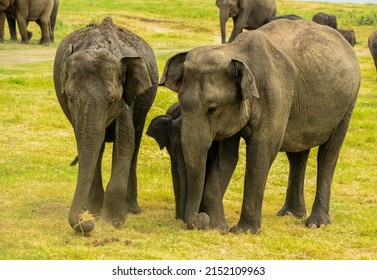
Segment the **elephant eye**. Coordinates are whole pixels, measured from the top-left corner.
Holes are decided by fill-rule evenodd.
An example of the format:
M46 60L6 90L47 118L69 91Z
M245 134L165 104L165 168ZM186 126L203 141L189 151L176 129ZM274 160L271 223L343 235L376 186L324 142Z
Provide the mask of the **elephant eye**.
M216 105L210 105L210 106L207 112L208 112L209 115L213 115L215 112L217 108Z

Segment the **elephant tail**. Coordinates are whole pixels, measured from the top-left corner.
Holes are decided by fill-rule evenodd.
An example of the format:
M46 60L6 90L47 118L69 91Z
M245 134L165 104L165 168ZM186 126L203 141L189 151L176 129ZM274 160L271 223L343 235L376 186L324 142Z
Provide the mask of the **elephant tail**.
M70 166L75 166L78 162L78 156L76 156L74 160L70 163Z

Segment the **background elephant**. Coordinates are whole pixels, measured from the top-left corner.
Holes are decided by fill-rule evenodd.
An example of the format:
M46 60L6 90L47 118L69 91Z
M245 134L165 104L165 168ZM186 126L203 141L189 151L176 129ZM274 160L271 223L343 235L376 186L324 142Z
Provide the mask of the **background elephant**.
M306 164L310 149L319 145L318 156L317 189L312 211L305 224L311 228L331 223L329 213L331 184L340 150L346 134L360 85L360 70L356 55L351 47L337 31L305 20L288 20L282 19L263 26L257 30L243 33L232 43L225 45L196 48L188 52L175 55L167 61L160 83L178 93L182 116L182 145L188 181L188 197L185 214L185 220L188 228L195 228L202 225L205 213L198 214L205 181L205 170L207 153L212 142L224 139L240 132L246 143L246 169L244 187L244 195L240 219L232 231L237 231L257 233L261 229L262 203L269 170L278 152L283 151L287 153L290 167L286 202L278 214L282 215L290 212L297 216L306 210L302 208L304 204L303 189Z
M0 0L0 42L4 42L4 30L5 18L7 19L10 35L10 41L17 41L16 19L15 8L13 4L16 0ZM55 0L53 9L50 18L49 26L50 38L50 42L54 42L54 33L59 5L59 0ZM29 41L32 37L33 33L27 30L28 37ZM35 22L41 27L42 27L39 19ZM39 42L42 43L42 37Z
M353 48L356 44L356 36L354 30L350 30L338 29L338 30L342 35L350 44Z
M208 151L206 167L205 185L199 211L207 213L210 219L209 227L224 230L228 229L224 214L223 201L223 197L235 168L238 160L238 151L240 135L221 141L214 141ZM171 164L171 173L172 175L176 209L176 219L180 219L184 221L185 208L187 199L187 177L181 142L181 110L178 102L172 105L167 111L165 115L161 115L154 118L148 127L147 134L156 140L159 145L160 149L166 148L170 156Z
M372 32L368 39L368 46L373 58L376 69L377 72L377 28L376 30Z
M322 25L326 25L336 29L338 28L336 16L327 14L322 12L319 12L312 17L312 21Z
M226 41L226 23L229 17L232 17L234 25L229 41L230 43L235 39L237 35L241 33L244 28L250 30L256 29L263 25L268 18L275 16L277 11L276 6L275 0L216 0L216 5L219 9L219 14L221 33L222 43L224 44Z
M105 220L117 227L124 223L128 212L140 213L137 201L137 184L136 169L138 153L146 116L154 100L158 84L158 71L154 54L150 46L141 38L130 31L113 24L112 18L105 18L101 24L77 30L70 34L62 41L57 50L54 66L54 83L57 97L64 112L73 127L77 143L79 167L76 189L70 210L69 219L70 224L77 232L90 232L94 226L93 222L85 221L81 214L87 210L94 215L101 213ZM101 162L106 140L113 143L113 153L111 177L105 193L103 189L101 171Z
M59 3L59 0L15 0L13 5L14 7L13 9L18 26L21 37L21 43L29 44L29 35L27 29L28 23L35 20L40 27L42 36L41 37L40 44L47 45L52 41L54 41L54 31ZM9 15L12 17L12 14Z
M4 36L5 20L7 17L7 15L11 9L11 8L13 4L14 0L0 0L0 43L4 42ZM15 30L15 22L13 19L13 23L11 20L10 24L8 20L8 23L10 31L13 30Z

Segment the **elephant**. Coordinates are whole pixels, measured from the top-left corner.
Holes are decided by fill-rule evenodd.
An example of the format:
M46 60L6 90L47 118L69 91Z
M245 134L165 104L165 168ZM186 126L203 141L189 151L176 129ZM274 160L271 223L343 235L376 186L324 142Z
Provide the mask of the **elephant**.
M5 20L6 18L13 6L13 2L16 0L0 0L0 43L2 43L4 42L4 38ZM8 25L11 32L11 39L13 35L14 36L13 32L15 29L15 21L8 18Z
M93 217L100 216L115 227L120 227L125 221L128 213L140 213L140 209L137 200L137 181L136 170L138 154L146 117L154 101L158 85L158 70L154 53L152 49L145 40L128 30L114 24L111 18L107 17L100 24L76 30L63 39L57 50L54 63L53 78L57 98L65 115L73 127L78 151L78 174L76 188L70 209L69 218L69 223L77 232L86 234L91 232L94 227ZM113 142L112 167L111 175L105 193L103 187L101 169L102 158L106 142ZM88 219L87 210L92 215Z
M230 180L238 161L238 152L240 136L236 135L222 141L214 141L208 151L206 166L205 185L200 206L201 211L206 212L210 218L209 228L217 228L223 231L228 231L228 226L225 220L223 202L223 198ZM171 170L175 200L175 218L184 221L185 208L187 197L187 184L186 171L181 142L181 112L179 103L175 102L167 111L166 114L155 117L151 122L147 130L146 134L155 139L161 149L166 148L170 156L171 164Z
M350 30L338 29L338 30L342 35L350 44L353 48L356 44L356 36L354 30Z
M368 38L368 46L374 61L375 66L377 72L377 29L373 31Z
M15 10L13 4L16 0L0 0L0 42L4 42L4 31L5 17L8 23L10 34L10 41L17 41L16 20ZM59 6L59 0L55 0L53 9L50 18L50 25L49 29L50 33L50 42L54 43L54 34L55 26L57 18L57 14ZM33 32L27 31L29 41L32 38ZM41 27L41 23L39 19L35 22ZM41 37L40 43L43 41Z
M276 0L216 0L216 5L219 9L219 16L221 32L221 36L222 44L226 43L226 22L232 16L234 25L229 41L230 43L235 39L237 35L241 33L244 28L248 30L256 29L263 25L268 18L275 16L277 11L276 4Z
M59 0L15 0L13 6L13 11L8 17L13 17L13 12L17 21L18 26L21 37L21 43L28 44L30 38L30 34L27 30L28 23L31 21L35 21L40 26L42 35L40 40L40 44L45 45L49 45L51 41L54 42L54 32L57 15L59 4ZM16 37L16 32L14 30L14 35L10 37ZM9 30L12 32L12 29Z
M312 21L322 25L326 25L331 27L335 29L338 29L337 20L336 16L327 14L322 12L319 12L312 17Z
M262 215L262 203L269 170L279 151L287 153L290 167L286 200L278 215L292 214L296 216L301 216L306 213L303 191L306 165L310 149L319 146L317 160L317 190L311 213L305 222L306 226L314 228L331 223L329 212L331 184L341 147L347 131L360 86L360 69L356 54L353 49L336 30L309 21L281 19L265 25L258 29L240 34L234 42L225 45L200 47L172 56L166 63L159 84L178 93L182 116L181 139L187 175L187 189L188 195L185 212L185 220L188 229L205 227L209 217L199 210L205 179L206 156L212 141L219 141L240 133L246 143L246 166L242 207L239 222L229 231L258 233L261 229Z

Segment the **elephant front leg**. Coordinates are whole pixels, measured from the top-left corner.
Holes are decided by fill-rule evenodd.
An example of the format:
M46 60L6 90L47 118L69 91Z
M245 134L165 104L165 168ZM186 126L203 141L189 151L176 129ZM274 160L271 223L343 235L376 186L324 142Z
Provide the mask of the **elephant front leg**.
M247 145L246 160L246 172L244 186L244 193L240 220L237 225L231 229L231 232L250 232L253 234L258 234L261 228L262 210L262 205L268 173L272 163L278 152L278 148L274 149L273 147L279 147L275 143L267 142L263 139Z
M131 164L134 152L135 142L135 138L134 129L132 123L132 117L130 108L124 104L123 106L128 107L122 111L115 124L115 138L113 146L112 173L105 193L103 209L103 214L105 221L110 222L115 227L120 227L126 220L128 210L126 201L127 197L127 190L130 174Z
M17 25L18 23L19 30L21 37L21 43L25 44L29 44L29 41L27 29L27 21L21 14L17 13L16 12Z
M220 142L214 141L208 153L207 160L207 167L205 184L202 202L201 205L201 211L207 213L210 218L209 228L218 229L222 231L228 231L228 225L225 219L223 203L223 198L237 164L238 160L239 143L240 137L239 135L235 135Z
M306 210L304 196L304 183L306 167L307 162L310 150L306 150L306 151L295 153L286 152L289 161L290 169L289 174L288 185L285 202L284 206L278 211L277 215L280 216L291 214L298 218L304 218L306 215Z

